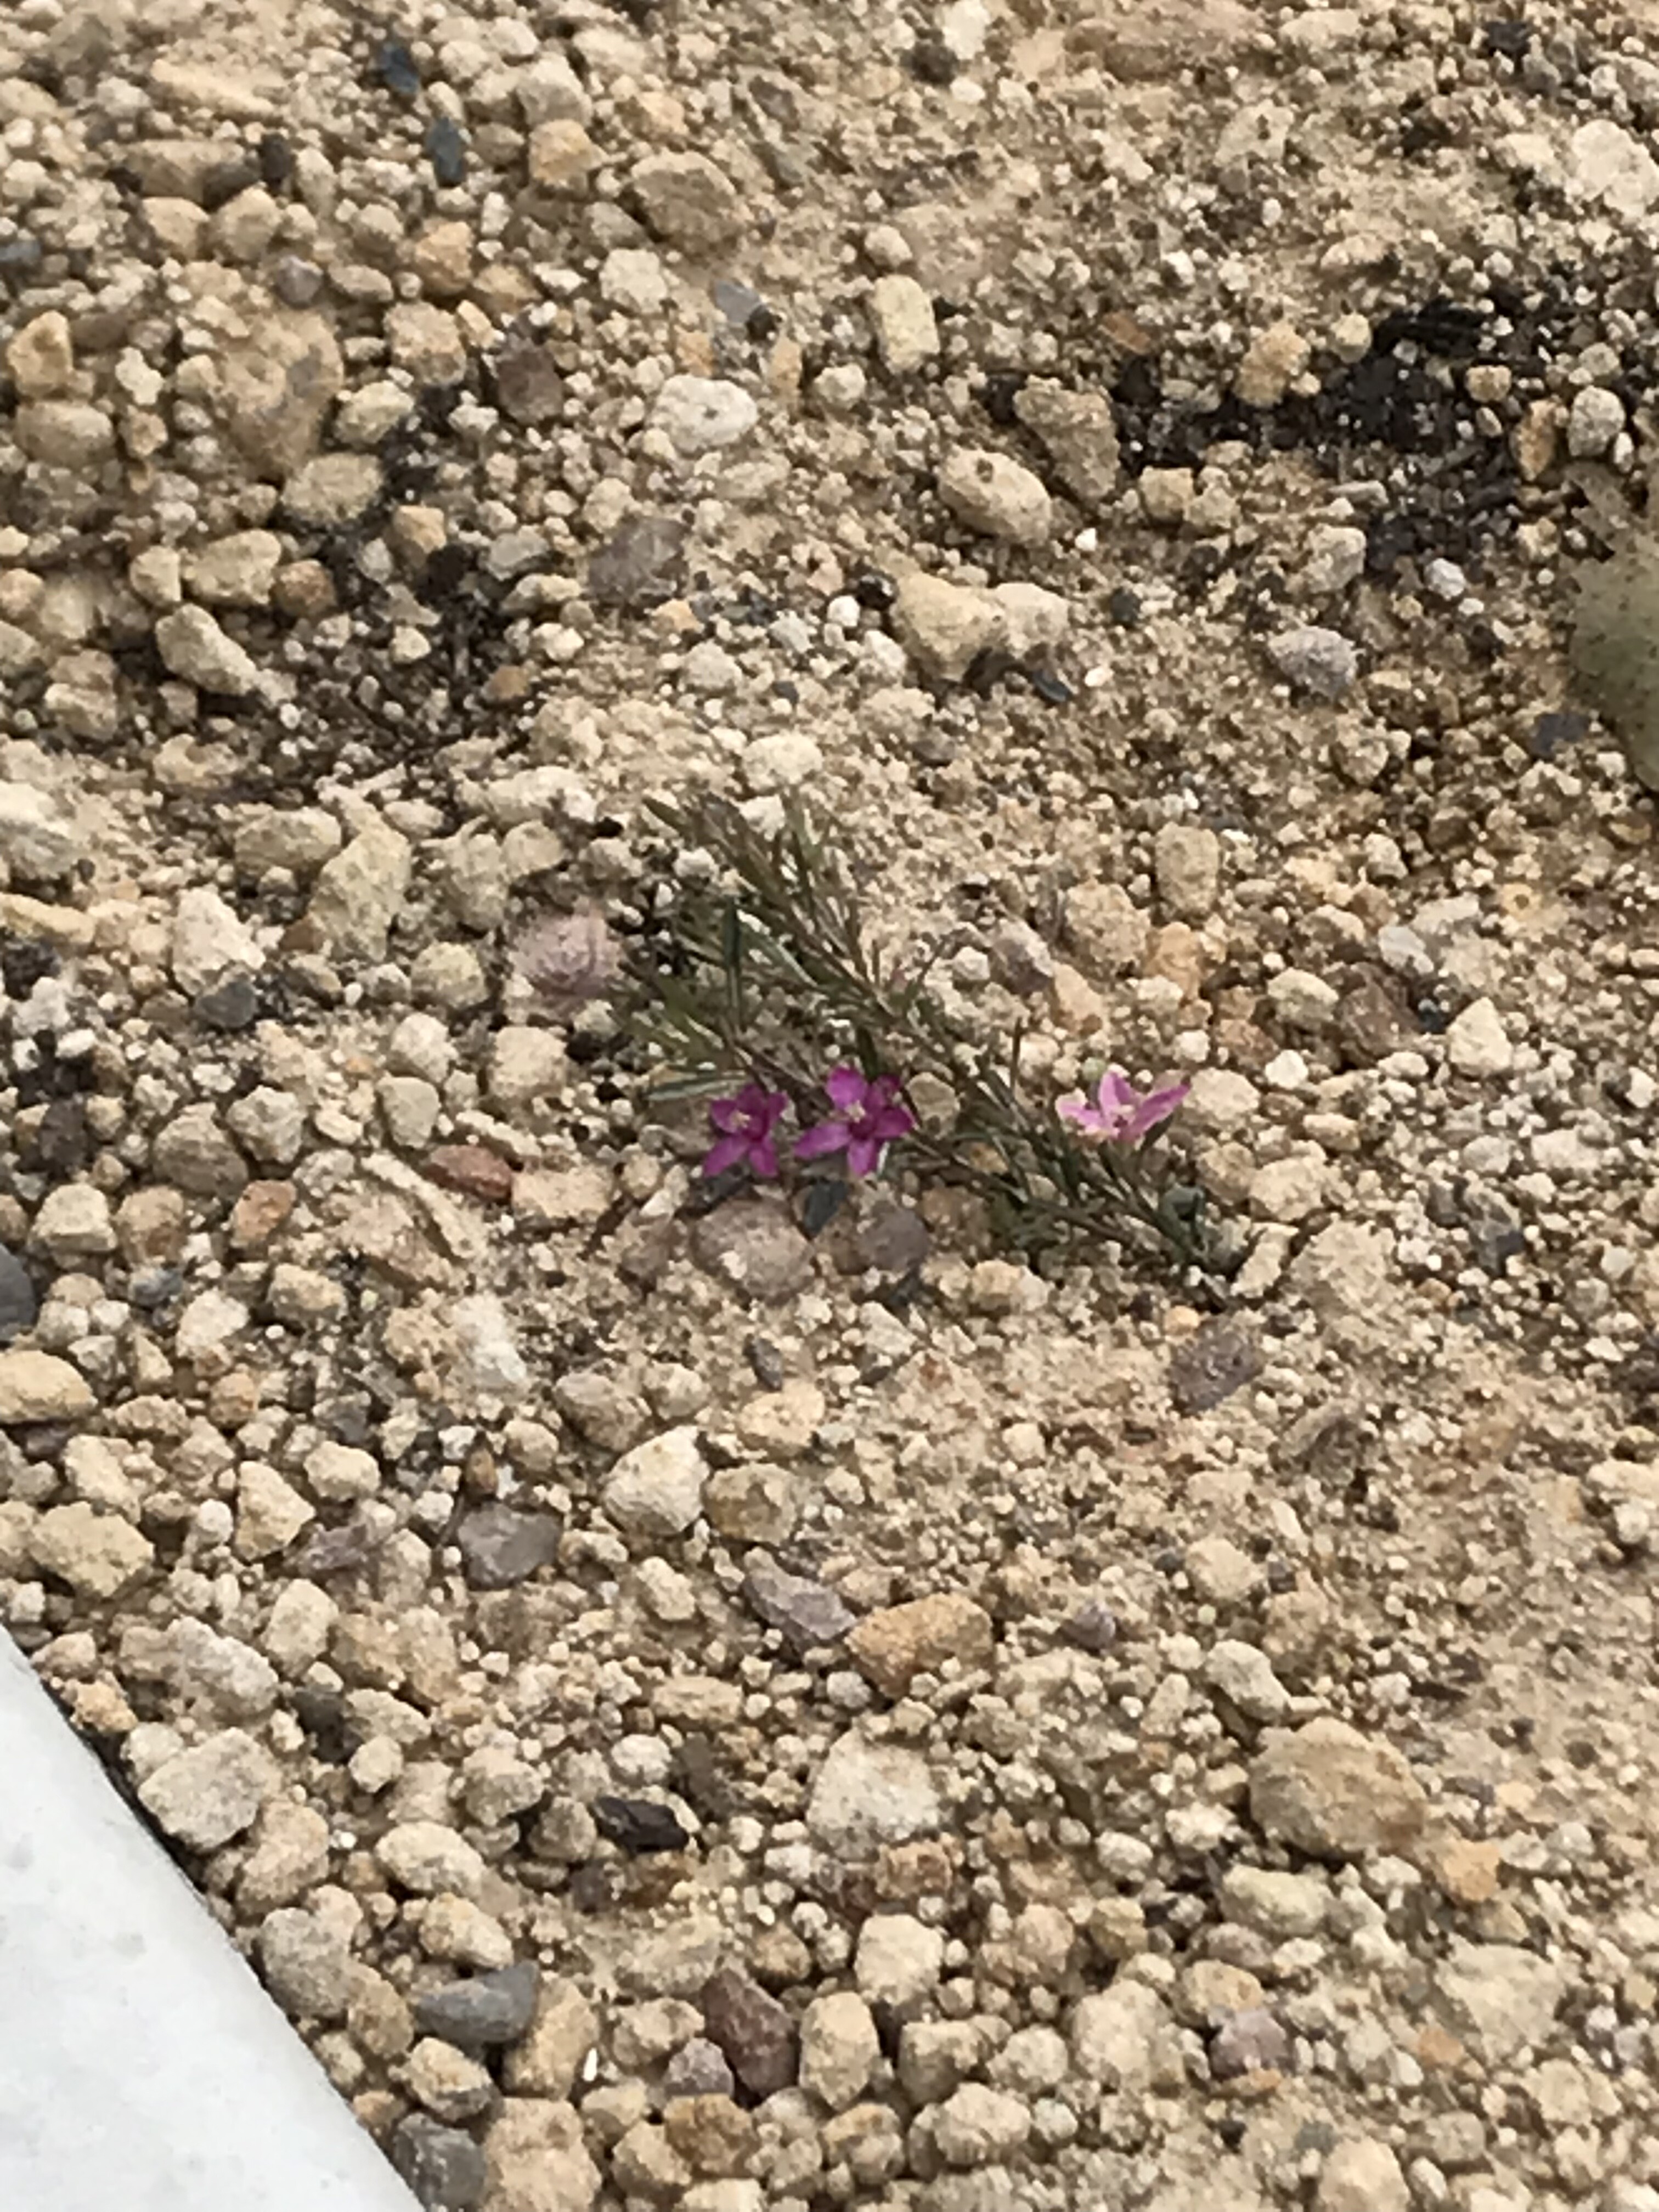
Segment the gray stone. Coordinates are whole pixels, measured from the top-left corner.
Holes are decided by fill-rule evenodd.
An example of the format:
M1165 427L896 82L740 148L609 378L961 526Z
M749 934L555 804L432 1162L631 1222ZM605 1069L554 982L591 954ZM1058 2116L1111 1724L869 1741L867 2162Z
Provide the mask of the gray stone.
M225 633L215 617L203 606L184 606L160 617L155 626L155 644L161 659L170 673L198 688L214 693L238 696L252 691L258 683L258 668L249 654Z
M812 1249L782 1206L770 1200L737 1200L716 1208L694 1224L690 1237L691 1256L703 1270L744 1295L764 1304L781 1304L800 1292L812 1279Z
M1306 625L1279 634L1268 641L1267 650L1275 666L1296 689L1328 701L1340 699L1352 688L1358 672L1358 654L1352 643L1340 633L1322 626Z
M261 1925L256 1942L259 1962L270 1990L291 2017L333 2021L344 2014L350 1990L351 1954L349 1941L343 1929L318 1914L296 1907L283 1907L270 1913Z
M1527 2047L1538 2045L1547 2036L1567 1984L1563 1967L1528 1950L1506 1943L1480 1944L1458 1940L1437 1974L1437 1988L1442 2008L1451 2027L1490 2064L1503 2063Z
M414 2010L422 2033L441 2038L466 2051L513 2043L526 2033L535 2014L540 1981L540 1970L534 1960L522 1960L511 1966L449 1984L418 1999Z
M696 2036L688 2040L670 2057L663 2071L661 2088L665 2103L677 2097L714 2095L731 2096L736 2085L736 2075L720 2046L706 2036Z
M473 1509L459 1522L455 1539L462 1555L464 1576L470 1588L479 1590L499 1590L514 1587L556 1559L562 1534L560 1520L550 1513L526 1511L493 1503Z
M1218 2027L1210 2045L1210 2068L1216 2080L1231 2080L1247 2073L1267 2069L1283 2071L1288 2067L1291 2055L1291 2038L1278 2019L1263 2007L1253 2007L1233 2013Z
M0 1245L0 1346L33 1326L38 1311L38 1302L31 1278L19 1258L3 1245Z
M769 1559L757 1560L745 1576L742 1593L752 1610L769 1626L781 1632L799 1650L839 1642L854 1625L855 1617L833 1588L814 1580L790 1574Z
M426 2212L473 2212L482 2201L488 2184L488 2167L483 2151L472 2137L458 2129L445 2126L424 2114L413 2113L400 2121L391 2139L390 2154L392 2165Z

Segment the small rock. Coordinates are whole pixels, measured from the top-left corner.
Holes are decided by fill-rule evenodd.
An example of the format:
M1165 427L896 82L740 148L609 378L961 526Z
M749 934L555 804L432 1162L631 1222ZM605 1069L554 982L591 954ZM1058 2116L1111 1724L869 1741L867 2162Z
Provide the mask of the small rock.
M880 1913L866 1919L859 1934L854 1970L860 1994L872 2004L884 2004L901 2013L916 2008L937 1986L943 1971L945 1942L943 1933L907 1913Z
M1387 1743L1373 1743L1340 1721L1322 1717L1261 1753L1250 1769L1250 1814L1265 1833L1316 1856L1358 1858L1370 1851L1406 1852L1417 1839L1424 1826L1426 1798L1405 1760Z
M664 1538L683 1534L694 1524L701 1510L703 1484L707 1473L696 1429L686 1425L647 1439L623 1455L607 1478L601 1495L605 1511L618 1526L635 1536Z
M1456 1938L1436 1976L1436 1988L1444 2017L1457 2034L1473 2044L1490 2066L1504 2065L1523 2050L1545 2043L1568 1984L1563 1966L1520 1946L1501 1943L1475 1943Z
M892 610L893 627L900 642L927 672L951 680L960 680L980 654L1002 637L1004 616L989 593L915 569L901 579Z
M170 963L175 981L191 997L209 990L233 970L248 974L263 968L265 957L236 912L212 890L198 887L183 894L175 910L171 936Z
M82 842L76 830L50 794L24 784L0 781L0 860L10 869L15 882L54 883L73 872L82 857Z
M794 2022L783 2006L747 1976L731 1967L718 1972L702 1988L701 2002L707 2034L726 2057L739 2082L757 2098L769 2097L794 2084L798 2070L798 2041Z
M307 914L336 953L373 963L385 959L390 931L402 909L412 869L409 842L388 824L373 822L322 866Z
M1220 2081L1262 2070L1286 2071L1293 2054L1290 2035L1275 2016L1263 2007L1252 2007L1232 2013L1220 2026L1211 2042L1209 2054L1212 2075Z
M32 1227L32 1241L63 1267L79 1258L102 1258L116 1249L116 1236L107 1197L94 1183L70 1182L51 1191L38 1209Z
M1449 1063L1458 1073L1477 1079L1491 1079L1508 1073L1513 1066L1514 1048L1493 1001L1483 996L1462 1010L1445 1031L1445 1049Z
M665 433L679 453L691 459L732 446L747 435L759 419L756 399L740 386L728 380L680 374L665 380L652 407L652 423Z
M105 1601L116 1597L146 1572L154 1561L154 1547L141 1532L115 1515L97 1513L90 1504L78 1502L49 1509L40 1516L30 1535L30 1550L36 1566L85 1597ZM26 1355L0 1355L0 1370L7 1359ZM3 1390L3 1374L0 1372L0 1390ZM31 1418L55 1418L43 1414Z
M934 2121L934 2140L940 2153L950 2164L960 2167L987 2166L1017 2155L1024 2148L1033 2124L1030 2110L1024 2099L972 2081L957 2087L940 2108Z
M1316 626L1304 626L1279 634L1268 641L1267 650L1275 666L1296 689L1327 701L1341 699L1352 686L1358 673L1358 653L1352 642L1336 631Z
M375 1858L392 1880L416 1895L433 1896L449 1891L465 1898L475 1898L485 1875L485 1863L475 1849L453 1828L438 1821L422 1820L403 1823L388 1830L375 1847Z
M864 1999L854 1992L841 1991L813 1998L802 2018L800 2035L799 2079L802 2086L833 2111L841 2111L854 2102L867 2086L880 2058L880 2045L872 2014Z
M415 2018L422 2033L441 2038L468 2051L511 2043L526 2033L535 2014L540 1984L540 1971L534 1960L524 1960L499 1970L449 1984L416 2000Z
M240 696L257 690L259 679L258 669L250 655L222 630L216 619L203 606L183 606L159 618L154 629L157 650L168 672L204 691Z
M788 1573L769 1560L759 1560L751 1565L743 1584L744 1597L760 1619L785 1635L799 1651L837 1643L854 1625L855 1618L834 1589L817 1581Z
M1170 822L1160 827L1154 842L1154 869L1159 896L1172 915L1191 921L1206 921L1215 905L1219 883L1220 843L1214 832L1200 825Z
M1243 1323L1224 1319L1206 1322L1178 1347L1170 1361L1169 1381L1170 1396L1178 1412L1189 1416L1212 1409L1255 1378L1261 1370L1261 1352L1254 1333Z
M654 1801L606 1796L595 1799L592 1810L601 1833L629 1855L681 1850L691 1841L690 1835L669 1806Z
M380 495L383 478L382 465L373 453L330 451L313 458L288 477L283 486L283 504L289 516L298 524L315 531L337 529L360 518Z
M966 1668L983 1665L989 1660L994 1640L989 1615L975 1601L959 1593L941 1593L867 1614L848 1637L848 1650L860 1668L887 1697L904 1696L917 1673L936 1673L952 1660Z
M342 1928L312 1911L291 1907L270 1911L260 1927L256 1946L261 1968L270 1990L290 2017L331 2021L343 2017L349 1995L350 1942Z
M1066 491L1081 505L1091 508L1101 507L1115 493L1120 474L1119 446L1115 414L1109 398L1102 392L1073 391L1053 380L1032 379L1023 386L1014 399L1014 413L1043 446Z
M1316 2212L1410 2212L1412 2195L1393 2149L1377 2138L1354 2138L1336 2146L1322 2170L1315 2199Z
M1259 332L1252 341L1237 371L1235 388L1244 404L1260 409L1275 406L1283 399L1290 386L1306 369L1312 351L1307 340L1290 324L1278 321Z
M635 166L629 180L646 224L655 235L695 256L712 255L738 240L743 229L742 207L734 187L726 174L703 155L694 153L651 155Z
M588 560L585 594L593 605L641 611L672 596L680 571L687 531L683 522L665 515L640 513L628 515Z
M469 1587L476 1590L500 1590L514 1587L556 1559L562 1535L562 1523L550 1513L526 1511L495 1503L477 1507L466 1514L457 1527L455 1540L462 1554L464 1575Z
M38 1303L30 1275L18 1257L3 1245L0 1245L0 1347L33 1327L38 1312ZM0 1398L0 1425L15 1417L6 1413ZM4 1368L0 1368L0 1389L3 1389Z
M956 518L975 531L1023 546L1034 547L1047 543L1052 529L1052 501L1040 480L1030 470L1000 453L986 449L964 449L950 454L938 471L939 496Z
M198 1852L216 1850L252 1826L278 1778L268 1754L243 1730L233 1729L218 1733L200 1745L165 1759L142 1784L137 1793L142 1805L171 1837Z
M391 2162L420 2204L429 2212L474 2212L482 2202L488 2182L488 2170L483 2151L470 2135L417 2112L406 2115L398 2124L389 2142Z
M870 315L882 364L893 374L902 375L915 373L939 354L940 342L933 302L915 278L902 274L888 274L878 278L871 289Z
M693 1226L690 1239L691 1256L704 1271L762 1304L780 1304L799 1293L812 1279L812 1248L781 1205L764 1199L732 1200L702 1217Z
M884 1844L902 1843L937 1832L944 1819L944 1808L928 1766L921 1754L900 1745L870 1741L854 1729L836 1738L819 1769L807 1804L806 1822L814 1839L834 1856L851 1860L863 1858Z

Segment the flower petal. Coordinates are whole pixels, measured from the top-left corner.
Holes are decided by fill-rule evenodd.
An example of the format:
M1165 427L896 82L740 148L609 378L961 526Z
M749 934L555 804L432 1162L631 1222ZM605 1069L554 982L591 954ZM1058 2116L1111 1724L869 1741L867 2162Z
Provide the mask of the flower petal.
M760 1102L756 1113L756 1121L762 1133L769 1133L787 1115L790 1103L787 1094L781 1091L760 1091Z
M877 1172L884 1147L879 1139L873 1135L864 1133L853 1136L848 1146L848 1167L854 1177L868 1176Z
M849 1114L864 1107L869 1086L860 1071L850 1066L841 1066L831 1070L825 1078L823 1088L833 1106L842 1114Z
M1099 1109L1091 1104L1082 1092L1074 1092L1062 1097L1056 1103L1056 1112L1060 1118L1073 1122L1086 1131L1095 1133L1103 1133L1103 1121Z
M774 1180L780 1176L780 1164L775 1148L769 1136L763 1136L752 1143L749 1149L748 1158L751 1171L757 1179Z
M794 1153L798 1158L813 1158L840 1152L847 1147L849 1133L846 1124L839 1121L830 1121L817 1125L804 1133L794 1143Z
M701 1173L706 1178L714 1178L724 1174L748 1157L750 1150L750 1139L741 1132L723 1136L709 1151L702 1164Z
M868 1119L867 1127L869 1134L883 1142L890 1142L908 1135L915 1127L915 1118L907 1108L897 1104L889 1104Z
M763 1116L770 1096L757 1080L750 1079L737 1092L734 1102L744 1116L752 1121Z
M718 1098L711 1101L708 1110L709 1121L715 1129L729 1136L741 1133L747 1126L748 1115L740 1093L735 1096Z
M1150 1091L1139 1103L1129 1117L1124 1133L1129 1140L1143 1136L1176 1112L1188 1094L1191 1085L1184 1081Z

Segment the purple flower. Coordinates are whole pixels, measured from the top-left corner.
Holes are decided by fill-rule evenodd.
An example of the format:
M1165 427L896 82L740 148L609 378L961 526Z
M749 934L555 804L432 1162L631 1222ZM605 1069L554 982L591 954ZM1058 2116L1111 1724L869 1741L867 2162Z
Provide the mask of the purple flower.
M835 1112L831 1118L805 1132L794 1146L797 1157L806 1160L845 1151L850 1174L860 1177L878 1172L887 1144L908 1135L915 1127L914 1116L898 1100L900 1080L890 1075L867 1080L857 1068L843 1066L830 1071L823 1087Z
M1091 1105L1083 1093L1073 1093L1057 1101L1056 1112L1089 1135L1127 1145L1136 1144L1158 1125L1175 1113L1188 1096L1191 1085L1182 1081L1140 1094L1121 1073L1113 1069L1102 1077L1097 1090L1097 1102Z
M752 1079L734 1095L710 1102L708 1119L719 1135L702 1165L704 1177L716 1177L741 1163L758 1179L776 1179L780 1168L773 1133L788 1109L787 1094L766 1090Z

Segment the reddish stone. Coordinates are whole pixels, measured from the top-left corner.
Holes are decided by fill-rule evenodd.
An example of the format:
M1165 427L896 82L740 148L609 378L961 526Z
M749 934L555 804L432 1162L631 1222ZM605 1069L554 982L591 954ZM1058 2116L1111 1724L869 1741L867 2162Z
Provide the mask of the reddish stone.
M462 1144L439 1146L428 1158L423 1170L428 1178L442 1187L489 1203L504 1204L511 1198L514 1170L506 1160L483 1146Z

